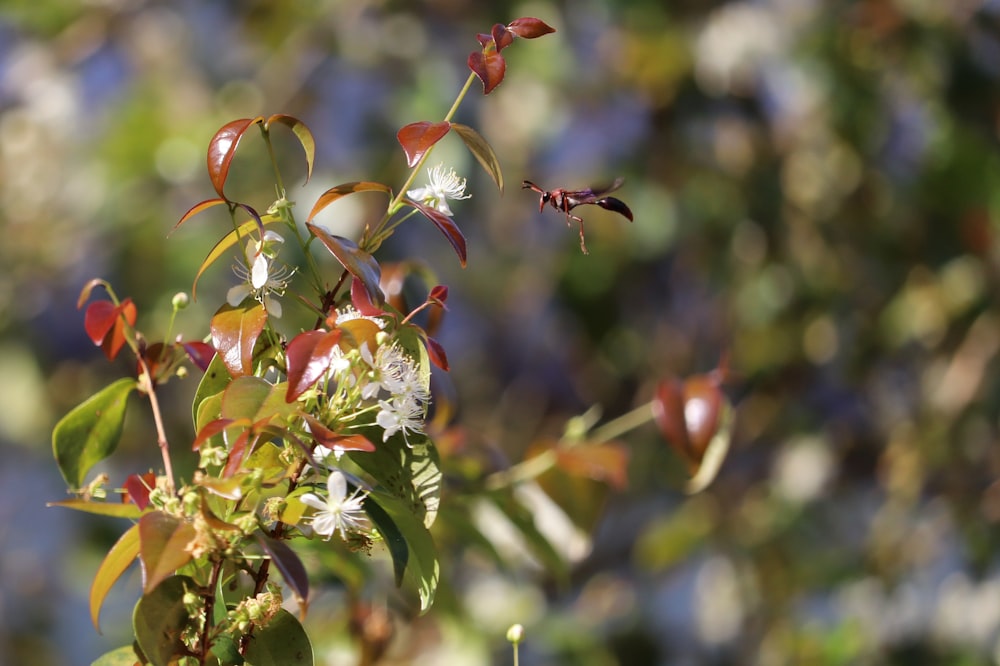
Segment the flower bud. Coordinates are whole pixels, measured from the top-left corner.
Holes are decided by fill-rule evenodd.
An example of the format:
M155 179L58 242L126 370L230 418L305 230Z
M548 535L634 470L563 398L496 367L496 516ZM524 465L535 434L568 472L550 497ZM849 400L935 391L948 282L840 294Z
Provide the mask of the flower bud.
M177 292L172 299L172 306L175 311L178 311L186 308L190 302L190 298L186 292Z

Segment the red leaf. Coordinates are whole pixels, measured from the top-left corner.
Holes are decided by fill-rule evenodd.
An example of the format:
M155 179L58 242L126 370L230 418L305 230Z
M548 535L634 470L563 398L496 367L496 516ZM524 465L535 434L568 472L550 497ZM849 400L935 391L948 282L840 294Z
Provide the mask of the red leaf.
M213 347L220 353L231 376L236 377L251 374L253 369L253 348L267 321L267 312L262 304L254 301L250 305L235 307L223 305L212 319L210 327Z
M142 475L134 474L129 476L126 480L123 485L125 492L122 497L123 502L133 502L140 510L144 510L149 504L149 496L150 492L155 486L155 474L152 472L148 472Z
M230 478L240 469L247 450L247 445L251 432L249 429L243 431L234 442L230 450L227 461L222 473L222 478Z
M536 38L548 34L556 32L556 30L539 19L531 17L524 17L513 20L507 27L511 32L520 37L528 39Z
M445 121L434 123L427 121L421 121L406 125L398 131L397 138L407 157L408 167L414 167L429 150L449 132L451 126L449 122Z
M437 285L431 289L428 300L444 307L447 300L449 291L447 285Z
M84 324L86 332L94 345L101 345L107 333L111 330L118 315L118 310L112 302L108 301L96 301L87 308L85 315Z
M311 330L299 334L288 343L286 353L288 387L285 399L290 404L317 382L329 368L334 356L334 352L342 334L338 329L328 332L320 330Z
M466 242L465 237L451 218L441 213L437 210L422 203L416 202L406 198L403 202L416 208L426 217L433 222L444 235L455 250L459 257L462 267L465 267L467 258Z
M501 51L512 43L514 39L514 34L506 29L508 28L502 24L497 23L492 27L491 35L497 52Z
M316 215L326 207L341 197L358 192L369 191L380 191L386 193L391 199L392 195L392 189L383 184L374 182L363 181L361 182L351 182L339 185L329 189L322 194L315 203L306 220L307 222L311 222Z
M315 153L315 140L309 128L299 119L289 115L281 114L276 114L269 117L264 124L265 128L269 128L271 124L276 122L286 126L293 132L298 139L304 150L306 155L307 170L306 181L307 183L311 177L313 168Z
M117 306L108 301L96 301L89 306L85 314L85 329L93 343L101 347L108 360L114 360L126 341L125 334L126 326L134 326L137 315L136 307L128 297Z
M359 313L367 317L375 317L384 315L385 313L371 298L369 293L362 281L355 277L351 283L351 298L352 304Z
M483 83L484 94L488 94L503 80L505 72L505 62L502 56L493 49L485 49L480 52L472 52L469 56L467 63L470 68Z
M718 383L710 377L703 375L698 375L688 379L684 385L685 422L692 451L700 463L709 443L719 429L721 412L724 396Z
M491 34L481 33L477 33L477 39L480 43L482 48L485 49L493 42L493 38Z
M426 337L426 344L429 358L434 365L447 372L450 368L445 350L434 338Z
M183 348L192 362L205 373L216 352L212 346L206 343L199 341L181 343Z
M236 149L240 140L250 126L263 121L262 116L250 119L241 119L229 122L218 130L210 141L207 156L207 165L209 176L217 194L228 201L223 190Z
M654 419L663 437L689 462L697 463L693 458L684 413L683 385L679 380L675 379L663 380L657 387L652 404Z
M198 433L192 445L192 451L198 451L203 443L207 440L221 433L231 426L237 424L238 420L230 418L218 418L204 425ZM251 423L246 418L246 424Z

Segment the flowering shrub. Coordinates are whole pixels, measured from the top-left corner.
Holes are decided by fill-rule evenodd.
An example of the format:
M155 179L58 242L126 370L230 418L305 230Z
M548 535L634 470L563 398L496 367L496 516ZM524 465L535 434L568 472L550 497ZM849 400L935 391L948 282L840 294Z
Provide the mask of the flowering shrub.
M181 227L209 208L226 208L233 226L209 252L195 276L192 294L207 268L235 253L235 282L211 320L204 341L178 338L152 343L136 327L138 306L101 279L90 281L80 295L87 334L111 361L127 348L135 357L135 376L117 380L75 408L58 423L52 436L56 462L75 497L56 505L133 521L98 568L89 599L95 627L107 592L134 560L141 562L144 590L132 616L135 644L107 654L95 663L278 664L312 663L312 646L292 608L304 615L311 596L306 567L287 542L304 539L344 542L344 552L387 548L397 584L414 589L421 612L432 606L441 570L431 533L441 501L442 471L428 418L431 401L431 365L448 371L447 353L434 337L449 295L445 285L429 285L421 303L410 309L389 282L405 281L416 269L413 264L381 265L374 253L399 225L418 213L440 230L465 266L467 244L449 203L467 199L466 180L442 164L429 169L427 185L412 187L437 142L454 131L502 191L504 177L487 139L451 118L477 77L487 95L503 80L506 64L500 52L518 38L535 39L553 31L539 19L522 18L478 36L480 47L467 60L472 73L443 121L407 124L397 135L411 171L401 188L364 180L327 188L300 225L271 150L277 126L290 131L303 150L310 175L316 150L311 131L298 119L285 115L234 120L218 130L209 143L206 166L216 196L194 205L174 227ZM710 450L713 473L725 449L729 410L718 382L700 382L694 391L666 382L650 404L598 431L568 426L565 438L544 453L482 481L481 490L493 493L552 469L622 485L625 478L625 451L612 440L629 428L654 418L683 454L700 486L707 482L699 467ZM147 398L158 436L162 471L128 476L118 491L122 501L110 501L106 477L87 478L94 465L113 453L122 435L128 397L135 391ZM192 406L197 469L189 480L176 478L157 393L169 378L186 373L189 364L203 372ZM232 161L244 137L258 132L273 159L277 198L263 214L225 193ZM379 193L389 199L383 216L352 240L313 222L318 213L341 198L364 192ZM306 309L315 319L314 327L285 338L274 324L292 307ZM302 265L288 265L284 249L294 243L301 249ZM316 253L331 254L337 268L331 276L321 269ZM291 293L296 274L310 286L310 293ZM173 300L174 316L189 303L186 294Z

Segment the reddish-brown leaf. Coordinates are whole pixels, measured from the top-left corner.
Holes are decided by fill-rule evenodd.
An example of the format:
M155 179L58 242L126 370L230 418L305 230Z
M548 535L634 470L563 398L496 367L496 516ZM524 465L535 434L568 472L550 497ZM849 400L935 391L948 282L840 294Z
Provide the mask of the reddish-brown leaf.
M484 94L488 94L500 84L504 77L506 64L502 56L494 49L485 49L481 51L475 51L470 54L467 63L470 68L482 82Z
M681 454L684 459L693 464L697 463L692 451L684 413L684 392L683 385L680 380L673 378L658 383L652 404L653 415L656 424L664 438Z
M217 194L222 198L228 200L224 193L224 186L229 174L230 167L238 144L245 132L253 125L263 121L263 117L254 118L231 121L218 130L210 141L207 156L207 166L210 179Z
M405 198L404 203L416 208L426 217L443 233L458 255L462 266L465 267L467 258L466 239L458 227L451 218L441 213L437 209L428 206L422 203L413 201Z
M447 372L450 369L446 353L442 345L430 337L426 337L426 345L429 358L434 365Z
M447 285L436 285L431 289L428 300L441 306L444 307L447 300L449 291Z
M229 418L218 418L204 425L198 433L192 445L192 451L198 451L203 443L209 439L223 432L229 427L237 425L241 425L240 420ZM249 425L249 419L244 419L242 425Z
M328 448L338 448L345 451L351 450L356 451L375 451L375 445L365 437L357 434L345 435L334 432L319 420L307 414L305 418L309 426L309 430L315 442Z
M307 227L312 234L319 239L343 266L348 272L361 281L371 301L377 304L384 302L384 297L379 286L381 271L377 262L371 254L359 248L357 244L352 240L331 234L322 227L307 223Z
M183 348L191 361L203 372L207 371L209 365L214 357L216 350L210 345L200 341L182 342Z
M507 27L511 32L520 37L528 39L536 38L548 34L556 32L556 30L539 19L531 17L524 17L513 20Z
M335 350L341 336L341 331L336 329L332 331L311 330L299 334L288 343L286 353L288 386L285 399L289 403L293 402L316 383L327 371L334 358Z
M254 536L279 571L293 593L301 609L301 613L305 614L308 607L309 585L308 575L304 566L299 558L291 548L282 541L265 536L258 531Z
M307 222L311 222L316 215L326 207L341 197L358 192L369 191L380 191L386 193L391 199L392 195L392 189L381 183L362 181L360 182L351 182L342 184L329 189L320 195L306 219Z
M251 374L253 369L253 348L267 321L267 313L263 305L253 300L249 305L234 307L225 304L212 318L210 327L213 347L220 354L231 376L238 377Z
M501 51L512 43L514 39L514 33L508 30L507 27L502 24L496 23L491 30L491 36L496 48L497 52Z
M685 420L692 452L698 461L702 460L709 443L719 428L719 422L724 396L718 383L710 377L703 375L698 375L688 379L684 385Z
M239 470L246 455L249 441L251 434L251 430L247 429L240 433L240 434L233 443L223 470L221 474L222 478L230 478Z
M397 138L407 157L408 167L414 167L429 150L449 132L451 126L450 122L445 121L433 123L428 121L421 121L406 125L398 131Z
M386 314L372 299L371 295L361 279L353 276L351 284L351 300L352 304L359 313L366 317L376 317Z
M144 592L150 591L171 574L192 559L192 553L185 548L197 537L194 525L175 516L159 511L153 511L142 516L139 520L139 555L142 566Z
M306 183L311 177L315 155L315 140L309 128L300 120L293 116L282 114L274 114L267 119L264 125L268 130L272 123L278 123L287 127L294 133L305 153L306 157L307 168Z

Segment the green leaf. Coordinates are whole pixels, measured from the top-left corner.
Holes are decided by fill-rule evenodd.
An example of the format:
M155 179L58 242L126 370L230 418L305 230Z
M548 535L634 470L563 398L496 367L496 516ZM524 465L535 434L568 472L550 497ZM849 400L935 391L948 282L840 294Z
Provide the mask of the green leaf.
M431 440L424 435L409 435L409 446L400 432L382 443L379 428L368 428L361 431L369 441L377 443L374 451L349 452L345 454L364 471L376 480L383 489L402 502L409 512L429 528L433 524L439 507L442 476L439 457Z
M137 519L143 514L135 503L95 501L75 498L68 500L46 503L50 507L61 507L98 515L131 519Z
M489 143L476 130L463 124L451 123L451 129L456 132L476 159L495 182L500 192L503 192L504 187L502 171L498 158Z
M122 433L128 395L138 386L134 379L122 377L73 409L56 424L52 436L54 456L61 473L69 486L74 489L82 486L87 473L93 465L109 456L116 448Z
M399 548L390 545L390 554L394 557L394 567L397 571L405 566L405 573L415 585L419 596L421 613L427 612L433 603L440 575L440 570L433 538L421 519L410 510L406 503L386 493L375 490L367 496L365 506L370 518L378 527L380 519L384 525L387 517L405 541L407 548L406 560L400 567L395 560ZM373 503L383 510L384 516L369 507Z
M128 645L116 649L106 653L91 663L91 666L134 666L138 660L135 652L132 646Z
M254 632L248 645L246 653L246 664L254 666L290 666L314 664L314 658L311 644L305 631L297 619L286 610L281 609L265 627Z
M168 666L174 656L182 654L185 648L181 639L181 632L189 620L183 599L187 591L195 591L198 585L188 576L172 576L164 580L152 590L141 597L133 612L133 629L138 645L152 666Z
M285 418L297 412L296 405L285 402L285 394L287 387L285 383L274 385L261 378L250 376L234 379L222 394L221 413L222 418L237 420L246 419L253 423L276 418Z
M685 487L685 493L694 494L702 491L712 482L717 475L728 452L732 436L733 410L727 402L723 402L720 412L717 429L708 444L696 472L688 481Z
M96 630L100 633L99 620L99 614L105 598L113 585L122 574L129 567L139 554L139 527L136 523L128 529L111 548L99 567L91 586L89 600L90 611L92 622Z
M252 374L253 366L253 350L257 340L267 323L267 313L263 305L253 300L246 305L235 307L223 305L212 318L210 326L213 345L220 355L231 376L236 377Z
M140 544L139 555L143 570L143 589L147 593L192 559L192 554L185 549L197 536L194 525L174 516L157 510L146 514L140 518L138 525Z
M196 431L200 430L207 422L219 417L220 413L217 409L214 413L206 415L201 414L201 405L210 397L220 395L229 384L231 379L221 355L216 354L209 365L202 378L195 393L192 404L192 416ZM208 420L201 421L202 417Z
M394 579L397 586L402 585L409 557L409 548L403 535L392 519L379 504L370 495L365 497L364 503L365 511L380 534L389 551L393 563Z

